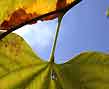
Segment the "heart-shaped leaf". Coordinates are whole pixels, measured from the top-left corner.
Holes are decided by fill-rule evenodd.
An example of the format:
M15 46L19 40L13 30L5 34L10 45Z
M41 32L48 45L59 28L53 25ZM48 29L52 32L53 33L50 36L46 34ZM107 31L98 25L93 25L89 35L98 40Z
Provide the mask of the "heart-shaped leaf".
M76 57L71 59L71 60L63 64L58 64L50 62L46 62L44 61L36 55L34 53L32 50L22 38L17 35L12 33L0 41L0 89L108 89L109 87L108 83L109 77L108 78L109 70L108 66L109 64L109 55L107 54L96 52L90 52L82 53Z
M35 23L38 20L49 20L55 18L61 14L62 12L66 11L72 7L76 4L80 2L80 0L13 0L15 1L11 0L0 0L0 30L8 30L22 24L23 22L23 26L27 21L29 24L28 20L29 21L31 22L30 23ZM31 20L35 18L38 18L39 16L39 19L32 21L30 21ZM51 13L52 14L47 14L47 13ZM42 16L43 15L45 16Z

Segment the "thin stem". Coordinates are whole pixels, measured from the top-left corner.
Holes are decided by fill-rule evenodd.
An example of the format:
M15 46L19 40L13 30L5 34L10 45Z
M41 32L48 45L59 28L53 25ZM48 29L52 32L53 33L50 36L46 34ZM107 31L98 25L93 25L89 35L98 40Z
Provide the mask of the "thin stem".
M54 62L54 55L56 47L57 40L58 36L61 23L63 16L64 15L58 17L58 25L56 30L54 42L52 48L52 49L49 60L51 61L49 62Z

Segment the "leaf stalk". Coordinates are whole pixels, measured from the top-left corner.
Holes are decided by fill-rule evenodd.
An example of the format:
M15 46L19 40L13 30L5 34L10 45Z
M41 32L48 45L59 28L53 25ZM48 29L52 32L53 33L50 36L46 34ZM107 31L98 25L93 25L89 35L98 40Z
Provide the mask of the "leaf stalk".
M58 36L61 23L62 19L64 15L63 13L62 15L58 17L58 25L56 31L54 40L53 44L52 49L49 60L50 60L50 62L54 63L54 55L55 53L57 40Z

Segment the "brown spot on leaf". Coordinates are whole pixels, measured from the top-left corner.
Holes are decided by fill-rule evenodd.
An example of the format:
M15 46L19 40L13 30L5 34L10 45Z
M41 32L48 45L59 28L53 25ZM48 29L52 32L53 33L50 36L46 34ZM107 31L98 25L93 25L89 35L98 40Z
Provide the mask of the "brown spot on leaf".
M64 8L65 7L67 3L66 4L66 0L58 0L57 2L56 9Z
M67 5L66 0L58 0L56 6L56 10L62 9L63 8ZM42 19L42 21L45 20L50 20L55 18L61 15L62 14L64 13L59 12L61 13L56 13L52 15L46 17Z
M37 16L39 16L35 13L26 13L26 11L22 8L19 9L12 13L12 14L9 19L10 20L6 20L1 24L0 28L4 29L5 30L9 30L9 29L18 25L24 22L36 17ZM31 23L35 23L37 22L33 22Z
M66 7L67 3L66 4L66 0L58 0L56 7L57 10L61 8L62 8ZM58 13L58 16L62 15L64 13Z
M27 13L24 8L20 8L18 9L12 13L10 17L9 16L9 20L4 20L0 26L0 30L9 30L23 23L35 18L39 16L42 16L37 14L38 13ZM57 0L56 9L56 10L63 9L67 6L68 6L67 1L65 0ZM40 19L40 20L44 21L42 20L50 20L55 18L63 14L62 12L58 12L52 15L50 15ZM34 21L29 24L33 24L37 22L38 21Z

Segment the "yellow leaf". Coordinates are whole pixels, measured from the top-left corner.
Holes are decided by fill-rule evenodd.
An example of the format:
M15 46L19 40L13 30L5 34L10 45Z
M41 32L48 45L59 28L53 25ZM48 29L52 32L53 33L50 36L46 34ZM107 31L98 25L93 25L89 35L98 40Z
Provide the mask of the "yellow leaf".
M108 84L109 78L109 55L107 54L96 52L88 52L82 53L79 55L73 58L67 62L63 64L59 64L48 62L43 61L45 60L41 60L37 55L36 56L32 50L22 38L17 35L13 34L9 34L8 36L3 39L2 40L0 43L0 89L109 89L109 82Z
M32 19L43 15L54 11L60 10L64 9L63 10L71 5L72 7L76 4L80 2L80 0L13 0L15 1L11 0L0 0L0 30L8 30L15 27ZM61 12L56 12L52 14L47 16L47 17L40 18L40 20L48 20L53 19L59 16ZM32 23L36 23L38 21L32 21L34 22L30 22Z

